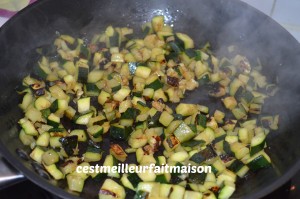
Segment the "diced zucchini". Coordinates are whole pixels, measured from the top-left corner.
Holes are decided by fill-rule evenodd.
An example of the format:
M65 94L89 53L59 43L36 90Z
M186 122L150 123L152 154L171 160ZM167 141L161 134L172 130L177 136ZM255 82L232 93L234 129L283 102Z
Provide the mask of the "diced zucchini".
M62 147L62 145L60 141L59 141L61 137L59 136L51 136L50 139L50 146L53 148L57 148Z
M121 40L119 32L111 26L108 26L105 32L106 36L106 46L109 48L115 47L119 47Z
M235 96L235 95L238 90L242 85L242 83L239 79L235 78L231 83L229 87L229 93L231 96Z
M185 49L194 48L194 41L187 35L183 33L176 33L176 35L180 41L181 40L184 44L184 47Z
M250 155L252 156L260 151L264 149L265 145L265 141L266 137L264 133L261 133L257 135L252 138L251 142L250 151Z
M189 174L188 181L191 183L196 184L200 185L198 184L202 184L204 183L207 176L207 173L195 173L193 174Z
M244 109L240 108L234 108L232 111L232 113L235 117L237 120L244 119L247 117L247 114Z
M189 140L189 141L182 143L181 142L181 146L189 148L188 147L192 148L195 147L200 147L204 145L205 143L205 141L201 140Z
M85 162L94 162L99 161L101 160L103 151L99 148L92 146L88 146L87 150L86 151L83 155L83 157Z
M87 130L87 131L92 138L93 141L98 142L102 140L101 136L103 133L103 127L99 125L92 125L94 126L90 126Z
M178 147L180 143L180 142L177 138L177 137L173 135L169 135L171 136L166 137L164 141L163 140L163 145L167 151L171 151Z
M75 75L76 71L76 69L74 63L71 61L67 61L63 64L63 68L69 73L67 74L74 75Z
M110 147L110 153L118 160L122 162L124 162L126 160L127 156L127 155L121 146L117 144L111 144Z
M142 129L138 129L134 131L130 134L130 137L128 141L128 144L133 148L139 148L145 145L147 142L148 141L147 138Z
M102 90L99 95L98 98L98 100L99 104L104 105L104 103L108 101L111 97L111 95L105 91L103 90Z
M248 173L249 169L249 167L245 165L246 166L244 166L237 172L235 173L241 178L242 178Z
M75 38L71 37L73 36L67 35L60 35L60 39L61 39L69 43L69 44L73 44L75 42Z
M80 129L75 129L70 132L70 136L76 135L78 137L78 141L83 142L87 141L87 137L85 131Z
M61 137L59 140L59 143L60 141L62 147L65 152L66 155L71 156L75 153L75 149L77 148L78 141L78 137L74 135L74 136Z
M35 102L35 108L39 110L43 110L49 108L51 105L51 103L46 97L42 96L38 98L37 98Z
M145 88L143 91L142 96L146 97L144 98L152 99L154 95L154 89L150 88Z
M151 75L148 79L147 77L145 88L149 88L154 89L154 91L159 89L163 87L163 84L156 75Z
M208 127L206 128L205 129L205 130L199 134L193 139L198 140L202 140L206 142L206 144L208 144L212 142L215 138L215 135L214 130L209 127Z
M201 126L202 128L206 128L207 118L206 116L202 114L198 114L197 116L197 120L195 121L197 121L197 125Z
M145 192L147 193L146 197L157 197L159 196L159 192L160 184L156 182L141 182L138 184L137 191L137 192L141 193ZM144 195L143 193L142 195Z
M237 102L235 98L231 96L229 96L227 97L222 100L226 108L231 110L237 106Z
M125 199L126 194L124 189L123 186L120 185L114 181L110 179L106 179L103 184L99 192L99 199L115 199L113 198L121 199Z
M188 191L186 190L184 194L184 195L183 199L198 199L202 198L202 193L200 192L192 191Z
M238 141L238 136L232 135L228 135L225 137L225 141L226 141L230 144L234 143Z
M76 64L78 72L78 81L82 83L87 83L88 76L89 72L88 60L82 59L80 59L80 60L76 62Z
M36 136L38 135L38 132L34 126L30 121L25 118L24 118L20 120L19 123L24 131L27 135Z
M67 110L68 106L68 101L65 99L58 99L56 100L51 104L50 109L52 113L56 113L55 112L60 110L63 111Z
M88 75L88 83L95 83L102 79L104 72L100 70L95 70L91 71Z
M66 177L69 191L83 192L85 181L89 176L102 185L98 194L99 199L121 199L132 196L131 192L135 192L134 199L166 198L175 199L203 198L210 199L232 197L237 177L243 178L249 170L254 171L271 166L271 160L264 150L266 146L266 136L270 131L278 129L279 115L259 117L259 122L255 119L244 121L249 117L261 113L264 101L278 90L275 84L268 84L266 77L261 74L261 64L251 69L250 62L240 54L231 59L227 58L218 59L212 51L208 42L201 48L196 48L193 39L187 34L174 32L173 27L165 24L164 15L154 17L142 27L144 38L129 38L133 31L129 28L108 26L104 33L96 34L89 44L84 38L77 38L67 35L60 35L54 42L54 46L45 45L36 51L42 55L33 72L36 77L26 76L16 92L24 96L22 102L19 106L24 112L24 118L19 120L20 129L19 136L20 141L32 149L30 156L33 161L39 162L56 181ZM167 164L181 169L171 173L156 173L148 167L144 172L121 174L115 169L123 162L130 162L131 156L136 159L138 166L148 166L153 164L161 167ZM210 97L222 97L223 108L212 110L207 106L194 103L202 99L180 102L181 98L202 85ZM210 165L213 173L181 173L185 165ZM79 166L91 166L88 162L99 163L104 166L100 172L86 173L86 169L78 173ZM235 47L228 47L229 53L235 52ZM109 151L103 152L104 145L109 145ZM93 104L96 97L99 104ZM73 122L73 128L66 122ZM101 160L104 152L105 160ZM224 113L227 108L228 115Z
M104 161L103 166L112 167L112 166L116 166L117 164L117 160L111 155L107 155ZM120 176L121 175L117 172L110 171L107 175L110 177L119 178Z
M152 26L152 29L156 32L161 31L164 25L164 17L163 15L160 15L153 17L151 22Z
M142 183L142 179L135 173L131 173L127 175L129 176L127 177L129 182L131 183L134 188L136 188L141 181Z
M195 153L191 156L190 160L198 164L202 163L204 161L214 158L216 156L214 150L209 146L207 146L207 147L199 152Z
M46 170L55 180L59 180L64 178L64 174L59 170L55 164L52 164L48 166L44 164L44 166Z
M145 182L151 182L155 181L156 175L154 172L149 169L145 169L143 172L139 173L136 174L141 178L139 179L141 179Z
M163 173L165 174L160 174L156 176L155 181L156 182L158 182L162 184L163 183L169 183L171 178L171 177L170 173Z
M130 93L131 92L129 88L124 87L122 88L113 95L113 99L120 102L124 100Z
M77 101L78 108L78 112L80 113L84 113L90 110L90 97L85 97L87 98L82 98Z
M178 55L179 57L179 54L183 51L184 47L184 45L182 41L180 40L179 39L176 43L176 41L172 41L168 43L174 54L173 56L177 58ZM177 71L180 76L181 74L181 73L179 70ZM173 58L172 55L171 57Z
M65 111L65 116L70 119L73 119L74 115L75 117L76 111L76 110L70 106L68 106L68 107Z
M60 119L59 117L52 113L48 116L47 120L47 124L54 127L55 128L57 128L60 124Z
M177 114L181 114L183 116L189 116L194 114L198 111L197 106L198 105L192 104L188 104L180 103L176 108L176 112Z
M51 87L50 86L49 90L53 98L67 100L70 98L64 91L60 86L56 85L55 85Z
M112 126L111 124L110 131L110 137L117 140L127 140L128 137L132 130L131 127L125 127L117 124L113 124Z
M133 198L134 199L147 199L149 195L149 192L144 191L140 190L136 191L136 192Z
M49 145L50 139L50 134L47 132L45 132L41 134L38 138L36 142L36 144L40 146L47 147Z
M160 114L159 122L165 126L167 127L174 119L174 118L171 114L166 111L163 111L161 115Z
M33 69L33 73L38 76L42 78L42 79L46 79L49 73L50 74L51 72L48 66L46 65L44 65L40 63L38 63L38 65L37 63Z
M38 146L36 146L30 154L30 157L34 160L39 163L42 163L42 157L44 153L44 151Z
M238 132L239 139L242 143L247 144L249 143L249 134L247 128L240 128Z
M94 113L93 111L89 111L89 112L78 115L75 115L73 119L74 120L76 124L85 125L87 125L90 119L93 115Z
M235 191L235 187L234 183L226 182L225 180L225 184L222 188L219 193L218 198L222 199L226 199L230 198L230 197L233 193Z
M47 150L47 151L43 153L42 158L43 165L44 164L46 165L49 166L58 162L59 160L59 156L57 152L52 149L51 149Z
M19 138L24 145L30 145L35 142L35 140L33 136L26 134L24 130L22 128L19 134Z
M188 158L188 153L185 151L179 151L181 152L176 152L172 154L171 155L169 158L170 161L177 162L182 162Z
M144 66L138 66L136 69L135 74L136 76L141 77L145 79L149 77L151 72L151 68Z
M33 100L33 97L31 93L26 93L24 96L21 104L19 104L19 106L22 110L26 110L29 105L30 105Z
M98 96L100 93L100 91L96 84L88 83L84 85L84 90L87 96Z
M172 187L173 191L171 193L169 197L171 199L183 199L185 191L185 188L181 186L177 185L173 185Z
M247 166L253 171L254 171L258 170L262 168L266 168L271 166L271 161L269 157L264 151L260 151L253 156L247 160Z
M128 179L128 175L126 174L127 173L123 174L120 180L123 186L132 190L135 191L135 189L132 184Z
M80 176L76 175L72 173L68 175L67 174L66 180L67 178L68 187L71 191L82 192L84 185L84 183L85 179Z
M174 132L174 134L176 137L180 142L181 143L187 141L191 139L195 136L195 132L193 132L189 126L184 122L182 122L176 129Z

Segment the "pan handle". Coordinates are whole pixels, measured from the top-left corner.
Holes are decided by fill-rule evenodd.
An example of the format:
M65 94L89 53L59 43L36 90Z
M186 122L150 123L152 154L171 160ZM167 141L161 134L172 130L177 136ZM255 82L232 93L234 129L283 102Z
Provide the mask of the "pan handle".
M26 179L23 174L22 174L18 171L0 155L0 190L17 183L25 180Z

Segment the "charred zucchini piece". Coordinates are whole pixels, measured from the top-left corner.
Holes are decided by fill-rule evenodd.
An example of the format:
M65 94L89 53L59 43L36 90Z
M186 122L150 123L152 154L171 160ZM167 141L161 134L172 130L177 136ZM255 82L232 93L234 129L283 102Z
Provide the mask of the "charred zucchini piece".
M117 144L111 144L110 147L110 153L118 160L122 162L124 162L126 160L127 156L127 155L121 146Z
M202 163L204 161L214 158L216 155L215 151L213 149L209 144L207 147L199 152L195 153L190 159L192 161L198 164Z
M99 199L115 199L113 198L120 199L125 199L126 194L124 189L123 186L119 185L118 183L111 179L106 179L103 184L99 192Z
M59 139L60 142L65 151L68 156L72 156L74 154L74 150L76 149L78 141L78 139L77 135L72 135L74 136L63 137Z
M118 124L113 124L112 126L111 124L110 131L110 137L117 140L127 140L128 137L132 130L132 128L130 127L125 127Z
M167 151L171 151L178 147L180 143L180 142L177 138L177 137L173 135L169 135L171 136L166 137L164 141L163 140L163 144L165 148Z

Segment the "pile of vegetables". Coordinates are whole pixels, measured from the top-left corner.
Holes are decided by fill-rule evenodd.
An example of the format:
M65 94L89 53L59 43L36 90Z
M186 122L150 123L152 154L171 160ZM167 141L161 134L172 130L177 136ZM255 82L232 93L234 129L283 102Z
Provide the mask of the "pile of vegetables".
M218 58L211 52L209 42L202 48L196 48L193 39L186 34L173 31L171 27L165 24L163 16L154 16L152 21L144 24L142 28L142 38L133 38L133 29L108 26L104 32L96 35L88 42L84 39L61 34L55 40L53 45L49 45L36 49L41 58L34 67L33 72L24 78L22 84L17 90L23 98L19 106L24 112L24 117L18 121L21 127L19 137L23 144L28 146L32 149L30 156L34 161L42 165L55 180L67 180L68 188L75 192L82 192L86 180L90 178L102 184L99 190L99 198L125 198L127 192L135 191L135 198L229 198L234 192L237 178L244 178L250 170L254 171L271 166L271 160L264 150L266 146L266 137L270 131L278 128L279 116L260 116L265 99L275 94L277 89L276 85L268 83L266 78L261 72L261 66L258 62L255 66L245 57L236 53L233 57ZM132 165L149 165L153 163L157 165L207 165L212 167L213 173L190 174L164 173L156 174L152 172L126 174L118 173L76 173L77 166L87 166L100 163L105 166L114 166L123 161ZM225 111L210 108L204 104L179 103L194 89L207 89L210 97L222 101ZM103 139L109 139L110 147L105 151L103 145ZM228 49L231 54L236 50L231 45ZM134 161L128 161L128 156L133 156Z

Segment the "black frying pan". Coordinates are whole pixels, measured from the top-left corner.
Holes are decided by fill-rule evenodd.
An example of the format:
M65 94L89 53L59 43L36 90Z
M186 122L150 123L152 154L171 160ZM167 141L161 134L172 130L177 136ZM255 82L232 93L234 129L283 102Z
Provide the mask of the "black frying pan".
M122 1L116 0L45 0L34 4L19 13L1 28L0 33L0 125L1 129L0 144L1 153L19 170L29 179L51 192L65 198L77 197L67 192L65 184L44 179L35 171L32 162L22 160L15 152L18 147L28 152L28 148L24 148L18 138L18 127L17 122L22 115L17 106L19 99L14 89L24 76L30 72L31 68L30 62L34 59L32 52L36 47L50 43L55 36L56 31L63 33L75 35L83 34L92 35L96 32L111 24L119 26L129 26L138 29L142 23L149 20L153 15L164 14L169 24L173 24L176 31L186 32L193 37L199 46L207 41L211 42L214 52L221 54L224 47L230 44L238 45L241 53L252 59L259 57L264 67L264 72L272 83L278 75L280 90L274 100L267 102L264 110L264 114L279 113L281 117L279 130L271 133L268 139L269 149L268 153L273 161L273 169L262 170L246 181L239 184L233 198L259 198L274 190L293 176L300 166L300 148L298 144L300 139L300 121L300 64L300 45L289 33L268 17L244 4L236 0L191 0L187 1L179 0L153 0L149 1L133 0ZM100 185L88 180L81 196L87 198L96 198ZM208 103L211 107L215 105L199 91L195 91L186 98L189 102Z

